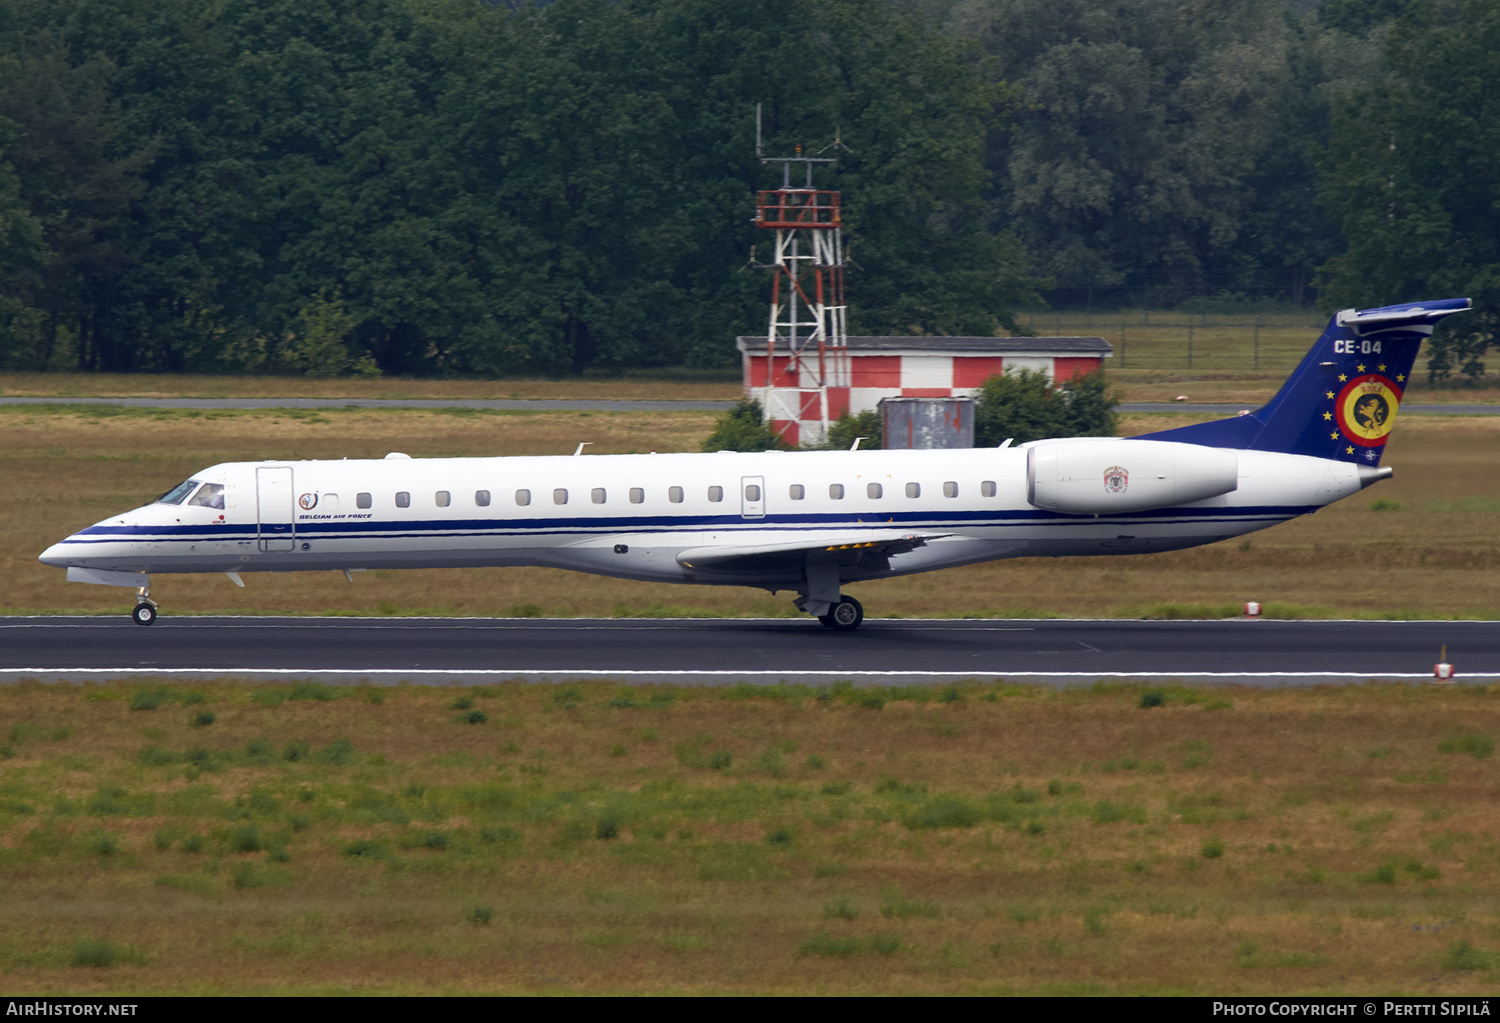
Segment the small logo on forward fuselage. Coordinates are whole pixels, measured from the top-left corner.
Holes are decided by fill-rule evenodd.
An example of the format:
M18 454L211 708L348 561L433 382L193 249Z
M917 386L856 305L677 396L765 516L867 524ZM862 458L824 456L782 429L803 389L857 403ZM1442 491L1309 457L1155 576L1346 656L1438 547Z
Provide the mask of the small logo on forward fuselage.
M315 493L307 493L300 496L298 504L305 511L309 511L315 508L318 502L318 495Z

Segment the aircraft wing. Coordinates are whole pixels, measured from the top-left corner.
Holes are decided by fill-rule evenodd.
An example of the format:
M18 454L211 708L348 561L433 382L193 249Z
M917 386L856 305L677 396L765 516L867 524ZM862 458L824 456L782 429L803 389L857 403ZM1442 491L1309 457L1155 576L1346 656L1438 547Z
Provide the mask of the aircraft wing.
M774 565L803 562L810 556L827 559L841 565L854 564L869 557L885 557L910 551L949 534L927 534L896 532L866 533L828 536L757 545L700 547L681 551L676 558L678 563L689 569L725 571L765 569Z

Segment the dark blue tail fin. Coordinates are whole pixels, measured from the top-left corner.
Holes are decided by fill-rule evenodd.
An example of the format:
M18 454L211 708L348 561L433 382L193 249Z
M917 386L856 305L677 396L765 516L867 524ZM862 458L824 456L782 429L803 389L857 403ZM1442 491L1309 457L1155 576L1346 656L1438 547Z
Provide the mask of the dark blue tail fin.
M1440 318L1471 308L1470 299L1460 298L1336 313L1315 345L1269 403L1258 410L1238 417L1157 432L1144 437L1221 447L1275 451L1378 465L1421 344Z

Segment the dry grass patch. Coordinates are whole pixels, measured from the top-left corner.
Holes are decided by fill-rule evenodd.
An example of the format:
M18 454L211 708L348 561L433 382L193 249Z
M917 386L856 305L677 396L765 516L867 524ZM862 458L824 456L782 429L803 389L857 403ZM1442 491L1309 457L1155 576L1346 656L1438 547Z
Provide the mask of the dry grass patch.
M957 992L1478 993L1493 986L1500 921L1493 765L1482 746L1443 746L1457 735L1500 735L1500 688L1424 689L1373 685L1289 691L1163 687L1158 707L1129 685L1065 691L999 686L865 690L846 687L625 688L615 685L351 688L217 684L180 689L168 685L13 686L0 691L0 720L11 722L0 784L1 974L10 990L220 993L635 991L923 993ZM183 711L206 705L218 715L214 725L194 729ZM465 698L488 715L482 726L455 720ZM133 695L171 692L148 710Z

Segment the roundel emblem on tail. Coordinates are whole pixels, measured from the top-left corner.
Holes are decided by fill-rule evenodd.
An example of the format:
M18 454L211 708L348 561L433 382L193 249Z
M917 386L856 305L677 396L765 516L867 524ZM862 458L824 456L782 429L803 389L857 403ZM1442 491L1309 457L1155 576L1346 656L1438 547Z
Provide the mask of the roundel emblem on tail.
M303 510L308 511L312 510L317 505L318 499L318 495L314 493L305 493L299 497L298 503Z
M1355 377L1344 386L1335 401L1335 415L1340 431L1353 443L1367 447L1382 446L1393 425L1399 406L1401 391L1392 381L1378 374L1368 374Z
M1111 494L1125 493L1128 488L1129 476L1128 470L1120 466L1116 465L1108 468L1104 472L1103 478L1105 492Z

